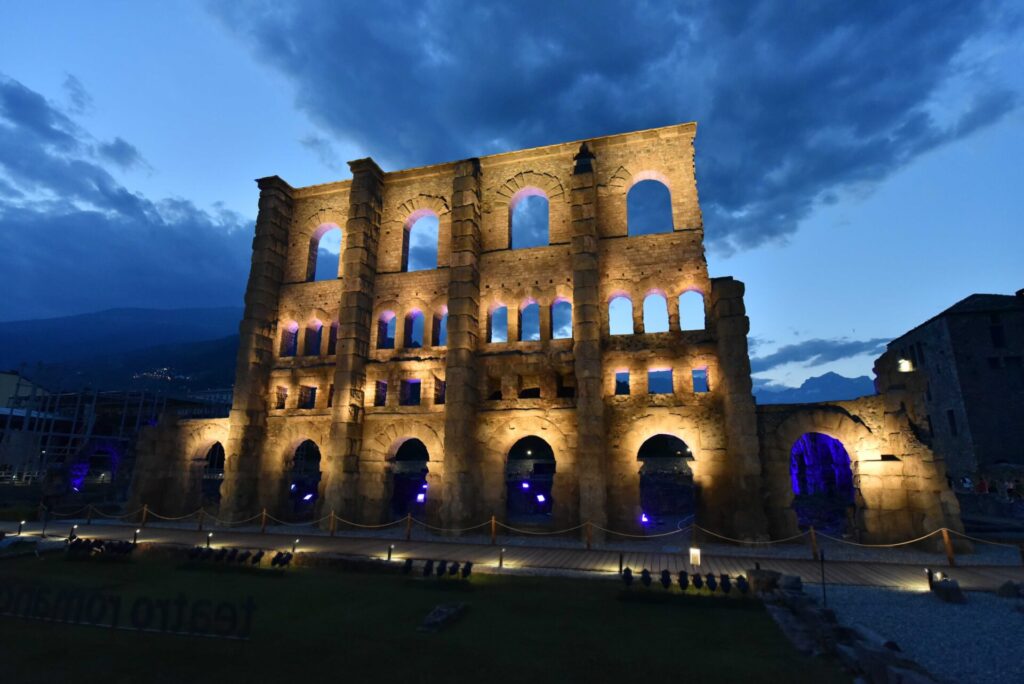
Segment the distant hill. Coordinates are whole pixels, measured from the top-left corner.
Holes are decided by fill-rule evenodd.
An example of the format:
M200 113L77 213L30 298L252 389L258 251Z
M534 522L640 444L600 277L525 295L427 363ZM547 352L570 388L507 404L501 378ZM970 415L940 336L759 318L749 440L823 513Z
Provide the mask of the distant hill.
M768 385L755 386L754 393L759 404L806 403L854 399L863 396L876 394L873 380L867 376L849 378L833 372L829 372L819 376L808 378L797 388Z
M0 370L17 370L23 363L30 367L40 362L47 364L63 364L167 346L222 339L237 333L243 310L238 307L222 307L168 310L128 308L107 310L88 314L46 319L0 322Z

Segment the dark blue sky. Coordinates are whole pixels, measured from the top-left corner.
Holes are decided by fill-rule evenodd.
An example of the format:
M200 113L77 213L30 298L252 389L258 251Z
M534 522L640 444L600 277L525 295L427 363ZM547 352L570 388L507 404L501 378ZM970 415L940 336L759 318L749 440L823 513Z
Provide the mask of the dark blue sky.
M0 320L52 316L119 306L172 307L240 304L257 201L253 178L276 173L297 186L347 177L346 160L371 155L387 170L686 121L699 121L697 171L713 275L732 275L748 283L748 305L761 378L792 384L825 370L865 374L879 345L973 291L1009 292L1022 286L1021 159L1024 154L1022 15L1018 5L992 2L819 2L796 9L792 3L475 3L324 2L122 3L7 4L0 30L0 272L6 285Z

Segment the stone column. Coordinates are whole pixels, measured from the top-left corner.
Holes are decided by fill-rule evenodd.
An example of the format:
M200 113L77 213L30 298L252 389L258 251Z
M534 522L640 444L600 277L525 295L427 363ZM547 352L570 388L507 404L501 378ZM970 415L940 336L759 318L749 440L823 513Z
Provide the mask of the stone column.
M237 361L228 441L226 445L225 478L222 487L221 515L228 519L240 519L256 514L264 505L276 507L278 501L266 502L265 492L280 475L271 454L266 454L266 422L275 346L279 338L278 321L278 296L283 280L293 208L292 188L276 175L256 181L260 190L259 211L256 223L250 274L247 285Z
M481 171L478 159L471 159L456 164L452 201L451 256L449 292L448 344L446 358L446 395L443 486L441 512L442 524L453 528L467 524L478 511L474 510L474 478L473 466L476 440L476 415L478 402L476 350L478 343L480 296L479 260L481 245ZM513 312L510 305L509 313L510 333Z
M539 334L540 340L552 340L552 309L553 303L550 302L545 304L538 303L539 319Z
M371 158L349 162L353 176L348 217L344 234L343 271L335 377L335 390L330 441L322 462L321 509L335 511L339 516L359 520L367 517L367 511L376 507L375 500L383 495L384 464L360 464L366 378L365 366L369 355L383 190L383 173Z
M670 294L666 298L668 307L669 327L669 331L677 331L681 330L679 303L678 295L674 296Z
M578 441L576 463L579 485L579 519L603 526L607 524L607 462L604 413L602 352L601 345L601 306L599 289L598 234L594 156L584 142L576 156L571 185L572 254L574 311L573 334L577 392L576 409ZM595 540L601 537L595 531Z
M727 535L750 539L767 538L767 522L761 496L761 470L756 410L753 396L747 337L750 322L745 313L743 283L731 278L713 278L712 282L711 303L711 327L717 340L720 378L710 377L712 391L721 396L728 461L712 474L712 485L701 502L701 524Z

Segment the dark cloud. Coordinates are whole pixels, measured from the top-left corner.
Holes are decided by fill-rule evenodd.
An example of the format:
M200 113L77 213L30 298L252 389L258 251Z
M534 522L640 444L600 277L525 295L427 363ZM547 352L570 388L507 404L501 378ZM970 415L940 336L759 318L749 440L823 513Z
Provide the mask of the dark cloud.
M136 166L144 165L145 163L141 155L135 147L120 137L115 137L114 141L107 143L100 143L97 147L98 154L103 159L119 166L123 169L129 169Z
M826 339L814 339L783 346L771 354L759 357L751 358L751 368L753 373L761 373L789 363L798 363L804 366L814 366L852 357L868 354L873 355L880 354L889 340L885 337L866 340Z
M1016 11L998 2L893 3L889 2L746 3L718 2L657 3L523 2L508 4L470 2L376 2L373 10L326 0L289 5L268 1L213 4L214 11L268 61L295 80L299 106L336 139L355 143L387 167L395 168L692 120L700 121L698 175L709 239L723 250L748 247L792 233L817 202L834 202L842 191L878 181L930 149L996 121L1019 103L990 72L985 41L998 32L1020 29Z
M314 153L318 159L325 167L336 171L341 169L341 165L337 153L332 144L328 139L314 134L310 134L299 140L300 144Z
M93 105L93 100L79 79L75 76L67 73L65 79L62 85L68 100L69 105L68 109L75 114L82 114L92 109Z
M0 270L7 285L0 307L0 320L62 315L117 306L164 307L234 304L241 298L246 278L251 230L248 222L236 214L220 209L206 211L183 199L150 200L121 186L99 163L91 136L44 98L18 82L0 74L0 219Z

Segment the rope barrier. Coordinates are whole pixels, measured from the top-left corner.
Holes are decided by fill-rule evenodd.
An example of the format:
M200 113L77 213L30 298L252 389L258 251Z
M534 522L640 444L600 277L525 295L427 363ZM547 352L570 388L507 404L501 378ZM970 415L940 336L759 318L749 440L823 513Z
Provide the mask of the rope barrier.
M469 531L475 530L485 526L490 525L490 520L475 526L464 528L446 528L436 527L420 520L413 518L412 521L417 524L429 529L445 532L451 532L456 534L460 534Z
M921 537L911 540L902 542L886 544L863 544L842 539L830 536L819 531L817 534L827 539L840 543L865 548L893 548L916 543L922 541L942 532L943 527Z
M727 537L706 529L697 525L692 525L693 528L715 537L728 541L745 545L768 545L788 542L808 535L810 532L803 532L793 536L784 539L774 540L740 540Z
M178 516L167 517L157 514L150 509L149 514L156 518L163 520L170 521L174 521L186 519L196 515L204 510L201 508L189 513L184 515ZM141 509L135 512L137 513L143 509Z
M65 513L61 513L54 510L42 509L54 517L75 517L88 510L90 506L83 506L83 507L73 512Z
M405 522L404 518L400 520L394 521L388 523L376 525L369 525L361 524L346 520L335 515L334 517L336 521L357 527L367 529L379 529L401 524Z
M300 522L289 522L281 520L267 514L268 519L282 525L292 527L313 526L318 525L330 516L324 516L316 520Z
M949 532L958 536L964 538L977 542L991 545L1009 548L1019 549L1020 547L1015 544L1010 544L977 538L957 531L949 528Z
M555 535L562 534L583 528L588 523L583 523L577 526L557 531L533 531L516 528L507 525L501 522L496 521L497 525L514 532L525 534L538 536ZM488 522L484 524L490 524L490 520Z
M230 527L232 526L243 525L252 522L261 518L263 514L258 514L249 518L237 521L233 521L225 520L211 514L207 513L211 519L217 522L218 524Z
M682 533L690 529L689 527L683 528L678 528L670 532L654 534L642 535L620 532L594 525L592 529L600 530L607 533L632 538L645 539L665 537Z

